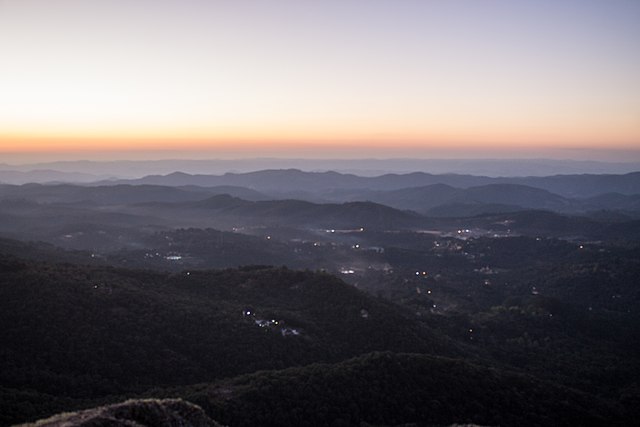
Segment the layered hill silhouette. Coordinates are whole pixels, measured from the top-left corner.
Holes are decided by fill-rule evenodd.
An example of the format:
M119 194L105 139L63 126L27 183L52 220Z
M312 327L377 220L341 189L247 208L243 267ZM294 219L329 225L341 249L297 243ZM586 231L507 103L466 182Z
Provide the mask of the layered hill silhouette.
M540 159L365 159L324 159L257 158L253 159L197 159L137 160L113 161L59 161L18 165L0 164L0 170L10 172L24 172L28 182L39 182L54 181L57 177L39 173L45 171L80 173L110 177L138 177L156 174L166 174L176 171L181 171L193 174L218 174L231 171L244 172L272 169L295 168L310 171L332 170L369 176L391 173L406 173L416 171L427 171L433 174L449 174L453 173L483 176L548 176L558 174L617 174L631 172L638 169L638 162L610 162ZM0 175L0 181L10 182L10 175Z
M443 184L436 184L428 186L388 191L369 192L358 196L357 192L346 197L366 198L372 201L401 209L408 209L428 214L431 209L438 207L444 212L448 206L455 204L499 206L513 210L540 209L545 209L553 211L563 211L574 210L578 208L578 203L548 191L522 185L512 184L493 184L462 189L453 187Z
M148 242L154 234L179 228L210 228L226 230L239 229L245 233L269 234L265 230L275 227L292 229L286 239L321 240L328 236L338 242L342 234L328 235L325 230L356 231L363 229L368 231L437 230L444 232L474 228L485 234L562 237L609 241L626 240L634 241L638 238L637 211L615 210L591 211L588 216L556 213L546 210L529 210L514 205L451 203L430 208L426 216L372 202L318 203L296 200L247 201L224 194L194 201L176 202L152 202L128 204L45 203L21 199L0 199L0 235L13 239L46 241L66 248L104 253L126 249L141 250L158 246ZM416 204L428 199L401 198L401 203ZM475 192L474 188L466 190L454 190L453 194ZM265 245L257 240L253 248L258 249ZM381 246L383 242L369 241L371 246ZM601 197L608 200L619 197L610 195ZM563 202L553 195L552 201ZM628 199L638 196L619 196Z
M435 175L423 172L417 172L405 174L389 174L373 177L368 177L332 172L305 172L295 169L284 169L280 170L267 170L245 173L227 173L223 175L193 175L180 172L176 172L166 175L151 175L140 179L115 181L119 183L177 186L193 185L206 187L225 185L242 186L265 192L287 192L306 191L315 192L340 189L361 189L385 191L439 184L443 184L458 188L464 188L494 184L512 184L523 185L546 190L567 197L588 197L606 193L638 194L640 186L640 172L617 175L559 175L544 177L491 177L453 174Z
M208 221L214 226L226 225L226 227L242 225L260 226L275 225L283 225L316 228L368 228L387 229L417 227L424 223L425 219L416 213L403 211L372 202L363 202L329 203L321 204L298 200L277 200L253 202L225 195L218 195L205 200L189 203L149 203L128 207L127 212L144 215L154 215L166 218L193 218L199 221Z
M630 219L640 217L639 174L591 176L561 176L538 178L495 178L424 174L388 175L370 178L333 172L313 173L290 170L278 170L217 176L177 173L131 181L136 184L110 184L88 186L27 184L22 186L0 185L0 216L4 215L7 230L29 228L24 222L37 222L38 215L59 218L73 218L73 223L104 223L116 227L128 222L160 227L187 226L229 228L239 225L269 225L286 223L290 225L321 228L351 227L400 228L425 226L425 219L404 211L410 210L428 217L468 217L496 213L508 213L534 209L574 215L600 215L604 212L625 216ZM456 184L439 183L417 186L411 184L444 181ZM29 202L38 204L24 210Z
M206 199L214 195L225 194L249 200L266 200L268 197L256 191L247 188L230 186L202 187L189 186L185 187L180 187L149 185L124 185L84 186L68 184L45 185L41 184L26 184L24 185L0 185L0 200L16 200L21 199L41 203L47 203L115 205L150 202L188 202Z
M167 175L150 176L135 180L121 181L130 184L176 187L180 186L194 193L202 193L208 187L218 188L220 192L225 186L232 186L229 194L249 200L282 199L299 199L318 203L339 202L369 201L404 210L411 210L436 216L463 216L531 209L542 209L565 213L579 213L601 210L611 210L637 213L640 209L640 172L623 175L561 175L546 177L493 178L467 175L435 175L419 172L404 175L390 174L374 177L365 177L334 172L304 172L293 169L283 170L269 170L240 174L229 173L222 175L194 175L178 172Z

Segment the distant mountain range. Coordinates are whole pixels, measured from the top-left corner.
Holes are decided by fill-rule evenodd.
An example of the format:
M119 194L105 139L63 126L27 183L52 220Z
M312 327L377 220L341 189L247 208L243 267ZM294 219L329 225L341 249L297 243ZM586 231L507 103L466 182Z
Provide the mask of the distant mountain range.
M487 213L510 212L529 209L535 209L566 213L581 213L604 210L632 213L640 211L640 172L623 175L563 175L548 177L508 178L494 178L465 175L435 175L420 173L401 175L390 174L377 177L364 177L333 172L314 173L295 170L268 170L243 174L207 175L193 175L177 172L167 175L148 176L137 180L117 181L129 185L147 185L179 187L203 194L204 188L214 188L221 193L224 186L230 186L229 194L252 200L281 199L299 199L317 203L372 202L403 210L411 210L430 216L470 216ZM239 188L246 188L245 192L253 192L244 197Z
M21 171L12 169L6 170L0 169L0 183L11 184L41 183L52 182L85 183L94 182L98 180L108 179L114 175L100 174L95 174L80 172L70 172L46 169L40 169Z
M365 176L375 176L391 173L403 174L418 171L440 174L455 173L496 177L501 176L546 176L558 174L621 174L640 170L640 161L620 162L588 161L543 159L426 159L404 158L382 159L327 159L249 158L247 159L207 159L199 160L179 159L157 160L95 161L64 161L18 165L0 164L0 171L28 172L33 171L53 171L128 178L138 178L146 175L159 174L166 174L176 171L181 171L192 174L222 174L230 171L241 173L270 169L295 168L306 171L334 171ZM45 181L34 180L17 182L5 179L0 172L0 182L10 183L41 182L63 180L57 177L38 176ZM637 154L630 153L629 159L637 158ZM81 182L69 179L64 182Z
M0 185L0 230L6 237L41 239L66 247L88 249L95 246L113 248L138 244L146 233L180 227L214 228L228 230L238 227L294 227L300 229L365 229L390 230L415 229L450 229L457 226L447 219L462 218L465 225L477 223L481 229L496 229L495 225L485 218L502 214L502 219L526 211L537 211L527 215L546 219L545 212L575 216L571 218L555 215L541 231L549 232L557 224L567 223L566 228L553 231L553 235L607 236L624 236L624 229L616 230L614 224L640 219L640 194L608 193L586 198L569 198L538 188L516 184L488 184L460 189L446 184L439 184L382 191L366 189L336 189L298 192L295 198L279 198L291 193L269 192L231 185L219 185L208 187L184 185L193 178L185 173L159 179L165 181L177 176L179 186L148 184L122 184L95 186L26 184L21 186ZM340 174L313 174L296 171L275 171L264 175L277 177L272 185L294 175L308 180L302 184L312 186L316 176L340 179ZM530 233L530 228L525 220L512 227L522 233ZM632 181L638 174L628 174L612 181ZM216 180L221 177L202 176L198 180ZM349 175L347 179L354 181L368 179ZM262 173L254 173L251 178L261 177Z
M408 209L425 213L431 209L442 205L446 206L454 204L483 205L503 206L498 212L511 207L515 209L546 209L556 211L566 211L572 204L571 200L544 190L517 184L492 184L466 188L457 188L444 184L435 184L422 187L405 188L400 190L359 192L355 191L346 191L341 196L347 199L365 199L401 209ZM340 193L336 192L334 196L341 197Z
M177 187L150 185L133 185L127 184L96 186L91 187L67 184L55 184L51 185L35 184L26 184L21 186L11 185L0 185L0 200L15 199L22 199L42 203L83 203L103 205L114 205L149 202L185 202L201 200L220 194L227 194L247 200L267 200L269 197L257 191L242 187L228 186L202 187L189 186L183 187Z
M517 184L491 184L465 188L457 188L444 184L435 184L427 186L385 191L335 191L330 194L324 194L325 198L340 200L368 200L400 209L407 209L433 216L467 216L485 213L510 212L519 210L530 209L550 210L555 212L574 213L602 210L640 211L640 194L626 195L618 193L608 193L586 198L574 198L564 197L543 189Z
M567 197L589 197L607 193L640 194L640 171L621 175L561 175L542 177L493 178L484 176L460 175L453 174L437 175L421 172L405 174L389 174L373 177L364 177L351 174L343 174L335 172L305 172L295 169L285 170L266 170L241 174L229 173L222 175L193 175L180 172L175 172L168 175L152 175L133 180L120 180L113 182L100 182L96 184L143 184L173 186L184 186L191 185L205 187L227 185L245 187L262 192L285 195L292 192L327 192L339 190L362 190L385 191L442 184L458 188L466 188L494 184L514 184L538 188Z
M313 174L296 171L266 172L251 174L251 183L246 175L237 180L243 184L262 187L263 191L235 185L202 186L208 182L223 181L229 177L205 176L195 176L179 173L161 177L148 177L132 183L94 186L85 186L66 184L26 184L21 186L0 185L0 200L21 199L42 203L70 203L96 205L125 205L151 202L174 203L202 201L212 196L225 194L248 201L264 201L278 199L295 199L321 203L372 202L403 210L410 210L430 216L469 216L486 213L510 212L528 209L539 209L565 213L578 213L602 210L629 212L640 212L640 194L634 194L633 181L640 180L640 176L632 174L609 180L614 182L610 185L600 185L603 191L616 189L630 193L610 192L588 197L566 197L541 188L518 184L493 183L463 188L457 188L447 184L437 184L388 190L372 190L368 188L339 188L341 176L352 185L362 185L361 178L350 175L328 174ZM291 189L295 186L307 189L298 191L273 190L279 183ZM294 184L283 183L287 176L296 176ZM265 175L272 178L273 183L265 185L266 179L258 179ZM320 185L324 186L315 191L307 190ZM327 184L321 184L322 179L332 180ZM326 185L335 185L335 188L326 189ZM593 181L590 175L584 180Z

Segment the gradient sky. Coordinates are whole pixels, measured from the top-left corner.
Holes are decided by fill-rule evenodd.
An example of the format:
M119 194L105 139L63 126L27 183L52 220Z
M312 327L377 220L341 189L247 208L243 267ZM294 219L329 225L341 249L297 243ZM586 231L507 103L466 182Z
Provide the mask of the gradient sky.
M0 0L0 155L82 153L82 157L104 156L106 152L207 152L214 155L366 156L371 157L418 156L517 156L580 157L580 153L602 153L603 158L640 159L640 0L439 0L226 0Z

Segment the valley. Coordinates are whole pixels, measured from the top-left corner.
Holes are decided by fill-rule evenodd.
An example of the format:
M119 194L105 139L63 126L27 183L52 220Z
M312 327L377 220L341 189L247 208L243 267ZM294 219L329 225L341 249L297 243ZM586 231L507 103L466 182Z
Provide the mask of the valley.
M119 402L126 398L181 398L202 406L209 417L228 425L301 425L314 414L316 422L336 425L383 424L446 425L456 423L543 425L597 424L622 425L635 417L640 378L640 229L633 206L571 214L552 205L503 209L492 196L475 201L469 190L486 195L484 186L454 193L490 212L464 216L435 216L366 200L326 203L272 198L258 190L239 187L168 187L145 183L117 185L37 184L0 187L0 242L2 350L0 408L3 425L33 420L59 412ZM414 203L440 203L411 189L397 193ZM549 197L544 190L524 190L525 207L543 203L530 195ZM504 401L512 411L491 409L494 401ZM274 409L266 412L257 400Z

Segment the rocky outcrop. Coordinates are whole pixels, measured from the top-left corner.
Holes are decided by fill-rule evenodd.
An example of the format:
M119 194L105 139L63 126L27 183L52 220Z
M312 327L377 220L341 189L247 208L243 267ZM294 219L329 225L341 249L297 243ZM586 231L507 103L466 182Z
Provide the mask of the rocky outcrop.
M16 427L117 427L121 426L134 427L223 427L208 417L200 407L180 399L145 399L143 400L129 400L125 402L76 412L59 414L49 418L38 421L32 424L25 424Z

